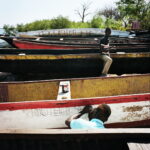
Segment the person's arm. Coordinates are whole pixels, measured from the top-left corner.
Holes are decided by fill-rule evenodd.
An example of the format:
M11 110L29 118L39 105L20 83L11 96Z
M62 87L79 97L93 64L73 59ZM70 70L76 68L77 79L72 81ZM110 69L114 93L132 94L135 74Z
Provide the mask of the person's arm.
M108 52L109 50L109 44L105 45L106 44L101 44L100 47L101 52Z
M105 52L109 51L109 40L107 36L106 36L100 40L100 48L101 52Z
M68 118L65 122L65 124L69 127L70 127L70 123L73 119L77 119L81 117L83 115L80 111L79 113L73 115Z
M109 48L109 42L107 45L103 44L100 44L101 47L105 48Z
M90 105L88 105L84 107L80 112L69 117L65 122L65 123L69 128L70 126L70 124L72 120L80 118L80 117L86 113L88 113L92 110L92 106Z

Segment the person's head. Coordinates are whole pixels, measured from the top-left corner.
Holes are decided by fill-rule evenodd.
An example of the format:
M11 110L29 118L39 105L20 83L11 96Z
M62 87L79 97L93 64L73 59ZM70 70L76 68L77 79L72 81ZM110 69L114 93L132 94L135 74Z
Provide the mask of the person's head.
M109 105L105 104L100 104L97 108L93 109L89 114L89 120L90 120L94 118L100 119L100 120L104 122L107 121L111 113L111 109Z
M109 36L110 34L111 36L111 29L107 27L105 30L105 35Z

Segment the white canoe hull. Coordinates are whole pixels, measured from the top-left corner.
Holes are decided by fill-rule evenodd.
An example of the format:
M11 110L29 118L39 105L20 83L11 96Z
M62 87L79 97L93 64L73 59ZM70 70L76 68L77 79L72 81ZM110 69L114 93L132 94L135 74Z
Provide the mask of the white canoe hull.
M109 119L106 123L107 128L108 127L128 127L149 126L150 124L150 94L149 93L145 94L131 95L121 96L103 97L99 98L81 99L53 101L47 100L49 101L23 102L5 103L1 103L0 106L0 129L6 129L15 128L23 129L50 128L66 128L65 121L69 116L74 114L80 111L85 105L90 104L94 107L99 104L102 103L106 103L111 107L112 111L112 113ZM87 116L83 116L83 117L87 119Z

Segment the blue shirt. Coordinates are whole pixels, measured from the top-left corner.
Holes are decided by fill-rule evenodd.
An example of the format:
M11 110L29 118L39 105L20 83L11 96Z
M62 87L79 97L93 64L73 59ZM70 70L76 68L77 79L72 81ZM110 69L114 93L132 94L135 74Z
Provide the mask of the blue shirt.
M75 119L71 121L70 125L71 129L97 129L102 128L100 129L105 128L104 126L104 124L101 120L97 119L93 119L89 121L79 118L80 119Z

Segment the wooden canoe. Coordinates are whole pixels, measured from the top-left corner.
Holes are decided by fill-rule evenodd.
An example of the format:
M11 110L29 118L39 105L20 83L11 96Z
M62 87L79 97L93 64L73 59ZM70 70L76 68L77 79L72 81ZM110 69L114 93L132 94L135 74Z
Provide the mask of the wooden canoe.
M89 41L71 41L67 42L61 41L50 41L38 40L34 40L26 39L28 40L13 39L13 45L16 45L14 46L20 49L73 49L90 48L99 48L99 46L98 41L91 40L91 42ZM138 42L140 43L110 43L111 46L121 46L122 50L126 45L125 49L126 48L130 46L145 48L146 47L150 47L150 44L148 43L142 43Z
M37 41L39 40L23 39L24 40L14 38L12 43L13 43L14 46L20 49L71 49L75 48L73 49L89 48L97 48L99 47L98 44L90 44L76 43L64 42L52 41L48 42L50 41L41 41L43 40Z
M25 73L47 73L52 74L53 78L82 77L95 76L99 76L102 69L102 63L103 63L99 58L99 53L75 53L72 50L72 54L67 53L61 54L60 53L56 54L32 54L21 53L15 54L1 54L0 57L0 72ZM149 73L150 55L150 53L112 53L111 56L113 60L112 66L111 67L109 73L114 74L118 74L118 75L122 74L133 73Z
M150 117L149 113L150 107L150 74L145 74L141 75L136 75L116 77L90 78L71 79L53 80L37 81L19 82L12 82L0 83L0 123L0 129L19 128L25 129L46 128L65 128L65 121L67 117L79 111L86 105L93 105L93 107L99 104L104 103L109 104L112 110L112 113L109 119L104 126L109 127L117 127L121 128L126 127L139 127L150 126ZM63 92L64 84L67 88L67 92Z
M98 48L99 50L99 38L86 38L78 39L70 38L71 39L58 38L61 40L56 39L52 40L49 38L45 40L46 39L41 37L33 38L23 38L19 37L15 38L11 37L0 37L2 39L8 42L13 47L21 49L61 49L59 50L66 49L73 49L90 48L94 49ZM150 44L148 43L146 39L142 40L136 41L132 39L132 40L128 38L124 39L121 38L115 39L111 37L110 40L110 46L116 49L121 49L123 50L128 48L129 50L131 47L131 52L133 47L136 49L141 48L150 48Z

